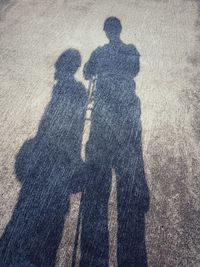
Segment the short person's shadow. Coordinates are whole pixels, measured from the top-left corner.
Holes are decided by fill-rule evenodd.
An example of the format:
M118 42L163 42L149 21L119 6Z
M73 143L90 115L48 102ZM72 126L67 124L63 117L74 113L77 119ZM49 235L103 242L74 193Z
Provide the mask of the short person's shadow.
M96 88L94 92L94 106L91 118L91 127L90 136L86 147L87 181L85 190L83 194L82 201L81 260L80 266L85 267L92 266L109 267L109 242L108 219L108 204L111 190L112 174L112 170L116 172L117 194L117 233L113 233L117 238L117 262L119 267L127 267L131 266L140 267L147 267L147 262L145 240L145 214L148 210L149 206L149 193L144 171L144 166L141 137L142 132L141 127L141 108L140 101L135 91L135 85L134 78L138 73L140 68L139 61L140 56L135 46L124 44L119 37L121 29L120 21L116 18L111 17L106 20L104 27L109 43L96 49L92 54L89 60L84 67L84 75L86 79L96 79Z
M84 86L75 80L74 75L81 63L81 57L78 51L73 49L69 49L60 56L55 64L55 76L56 84L53 89L51 100L46 109L39 125L36 136L32 139L25 142L16 157L15 169L17 178L21 184L21 189L18 200L11 218L1 239L0 252L0 267L7 266L30 267L34 266L41 267L55 267L56 255L63 231L65 217L69 209L69 194L81 191L81 185L84 184L82 175L83 164L80 155L85 110L87 103L87 94Z

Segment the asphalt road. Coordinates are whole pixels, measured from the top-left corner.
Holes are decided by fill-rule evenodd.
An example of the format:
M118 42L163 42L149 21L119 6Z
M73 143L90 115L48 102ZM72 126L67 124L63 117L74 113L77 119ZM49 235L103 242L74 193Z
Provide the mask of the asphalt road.
M17 156L24 143L31 138L37 140L39 126L46 107L51 103L51 95L55 81L55 63L63 51L71 48L79 50L83 62L74 77L88 88L88 82L84 80L82 72L84 65L94 49L105 44L107 40L102 29L104 21L109 16L117 16L123 25L122 40L126 43L134 43L141 55L141 68L136 80L136 91L141 103L142 145L146 180L148 184L150 200L149 209L145 216L145 243L149 267L200 267L200 167L199 163L200 157L199 143L200 139L200 119L199 72L200 60L199 43L200 5L199 1L175 0L110 1L82 0L73 1L59 0L55 1L1 0L0 5L0 119L0 182L0 232L3 236L21 195L22 189L31 191L31 187L23 188L23 182L17 178L16 167ZM52 206L51 214L57 209L63 209L63 228L57 253L55 266L70 266L75 257L78 266L81 256L80 238L76 235L82 192L78 190L69 194L67 202L67 213L64 206ZM112 185L109 201L108 223L109 227L109 266L118 266L117 251L118 243L116 238L118 226L117 217L118 210L116 202L118 197L115 171L112 171ZM81 153L83 162L85 158L85 146L89 133L90 124L87 124L82 140L82 148ZM41 191L36 190L34 197L36 205ZM74 244L77 240L77 252L74 257ZM22 222L21 230L25 224L19 219L18 224ZM54 222L50 217L49 221L53 226ZM21 250L19 258L24 256Z

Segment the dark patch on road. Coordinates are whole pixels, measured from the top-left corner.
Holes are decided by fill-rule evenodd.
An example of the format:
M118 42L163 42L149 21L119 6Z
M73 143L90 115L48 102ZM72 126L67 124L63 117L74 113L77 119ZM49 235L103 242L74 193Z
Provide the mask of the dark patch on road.
M0 21L3 21L4 20L7 13L16 3L18 1L14 0L15 1L11 0L2 0L0 3Z

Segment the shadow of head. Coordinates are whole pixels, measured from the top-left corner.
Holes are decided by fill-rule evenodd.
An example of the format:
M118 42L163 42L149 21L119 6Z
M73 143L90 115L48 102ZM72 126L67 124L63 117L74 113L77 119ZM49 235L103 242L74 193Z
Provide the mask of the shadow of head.
M119 19L115 17L109 17L105 20L104 25L103 31L104 30L107 37L111 42L117 39L119 39L121 31L122 31L122 27L121 23Z
M60 81L64 80L69 77L74 75L78 69L81 65L81 56L79 51L75 49L68 49L61 54L57 60L54 66L55 66L55 80Z

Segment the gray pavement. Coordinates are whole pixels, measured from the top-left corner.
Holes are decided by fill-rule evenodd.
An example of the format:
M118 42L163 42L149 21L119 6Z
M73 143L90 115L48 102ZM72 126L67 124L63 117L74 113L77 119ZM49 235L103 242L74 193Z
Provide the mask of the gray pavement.
M81 53L82 63L76 75L77 80L82 82L88 89L88 82L84 80L82 72L84 65L94 49L105 44L107 40L102 30L104 21L108 16L115 16L120 19L123 27L122 40L126 43L134 43L141 54L141 68L136 80L136 91L141 103L142 143L145 172L150 194L150 207L145 217L145 237L148 263L148 267L200 267L200 169L199 165L200 155L199 145L200 137L200 121L199 70L200 63L199 40L200 36L199 23L200 1L174 0L109 1L85 0L70 1L61 0L53 1L7 0L0 0L0 7L0 119L0 226L0 234L3 235L14 211L23 185L16 176L16 158L25 141L35 137L44 112L51 99L52 89L55 83L54 77L55 69L54 64L62 52L70 48L76 49ZM57 253L55 266L71 266L81 201L81 192L72 192L69 197L69 210L64 219L64 228ZM114 170L112 176L112 188L109 200L109 266L117 266L117 200L116 175ZM89 137L90 124L86 124L84 133L82 137L82 147L81 154L84 162L85 156L85 145ZM78 239L76 265L78 266L81 255L80 237Z

